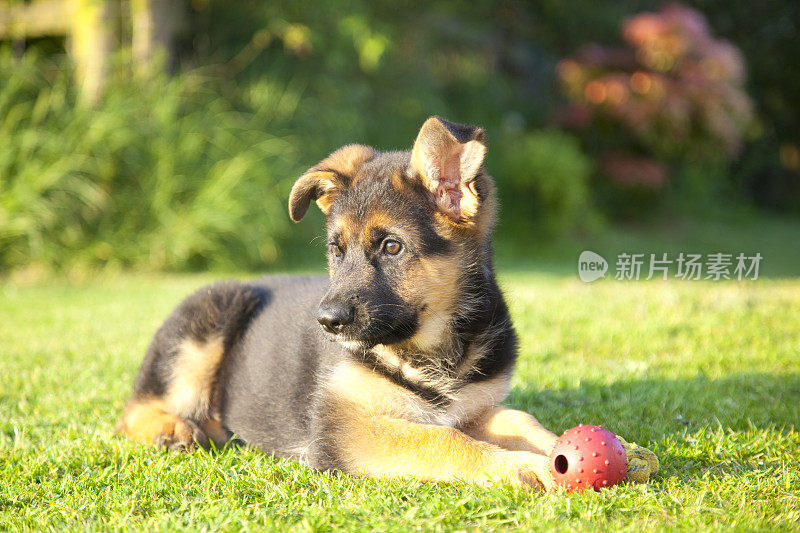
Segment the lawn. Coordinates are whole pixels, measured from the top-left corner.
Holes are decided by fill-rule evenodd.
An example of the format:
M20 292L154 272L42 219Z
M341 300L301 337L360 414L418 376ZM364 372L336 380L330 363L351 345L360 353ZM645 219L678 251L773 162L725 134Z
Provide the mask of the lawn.
M303 466L250 451L228 450L218 454L174 454L132 444L114 435L113 426L150 337L178 300L212 278L205 276L105 276L75 284L49 281L0 286L0 529L243 529L460 530L505 528L513 530L638 530L642 528L719 529L797 529L800 519L800 280L774 278L741 282L579 282L574 274L534 273L513 269L501 276L521 338L521 356L508 405L531 411L557 433L580 422L600 423L657 452L663 468L648 485L623 485L598 493L540 495L506 487L480 488L468 485L357 479L313 472Z

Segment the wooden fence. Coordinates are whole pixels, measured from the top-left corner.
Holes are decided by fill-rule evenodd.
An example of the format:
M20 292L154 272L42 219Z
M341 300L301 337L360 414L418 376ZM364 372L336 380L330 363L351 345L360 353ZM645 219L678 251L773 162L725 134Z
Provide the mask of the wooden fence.
M161 49L165 53L170 53L173 39L184 17L180 3L172 0L50 0L16 1L0 0L0 41L7 40L22 42L27 39L48 36L66 36L67 48L74 66L76 80L79 84L84 99L90 102L95 101L100 95L108 73L109 56L116 47L130 45L132 52L132 57L137 69L145 73L155 66L154 60ZM130 36L130 43L123 42L122 33Z

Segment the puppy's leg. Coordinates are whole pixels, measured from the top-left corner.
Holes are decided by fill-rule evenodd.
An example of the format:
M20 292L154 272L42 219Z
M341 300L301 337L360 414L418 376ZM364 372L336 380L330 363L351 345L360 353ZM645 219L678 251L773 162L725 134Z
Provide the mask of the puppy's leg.
M217 446L228 440L219 441L220 434L211 415L211 404L216 375L224 353L223 344L219 337L213 337L203 342L190 338L180 340L174 350L160 350L156 345L152 371L161 371L164 375L164 386L154 394L155 385L152 376L145 374L147 381L141 384L138 380L134 395L128 403L117 427L118 431L137 441L166 447L172 450L192 450L198 445L205 448L209 445L208 436L213 436ZM208 433L202 430L207 427Z
M193 449L197 444L206 448L211 440L218 445L224 444L231 436L215 414L216 386L226 353L244 331L252 314L262 303L262 296L254 289L245 285L230 283L206 287L185 300L167 320L157 333L140 368L134 387L134 394L128 402L117 426L117 431L135 440L177 450Z
M352 474L363 474L374 477L390 477L413 476L424 480L439 481L461 480L480 483L495 481L521 486L530 486L548 489L552 486L548 458L543 455L526 451L509 451L487 442L482 442L453 427L428 423L436 412L427 401L370 368L346 360L331 372L315 410L318 425L314 430L316 446L311 457L311 464L320 468L338 468Z
M534 417L525 412L506 408L499 406L487 411L464 428L465 433L478 440L494 444L506 450L525 451L532 452L548 456L555 445L557 436L543 427Z
M548 458L544 455L520 451L506 451L492 444L479 441L452 427L422 424L384 416L366 416L358 419L353 419L346 433L337 443L348 470L352 473L360 473L375 477L393 477L412 476L425 480L446 482L460 480L479 483L498 482L519 486L526 486L549 490L552 486Z
M195 422L167 411L163 400L156 398L133 398L126 406L117 426L117 431L138 442L164 447L174 451L181 451L194 449L198 444L204 447L208 446L208 437Z

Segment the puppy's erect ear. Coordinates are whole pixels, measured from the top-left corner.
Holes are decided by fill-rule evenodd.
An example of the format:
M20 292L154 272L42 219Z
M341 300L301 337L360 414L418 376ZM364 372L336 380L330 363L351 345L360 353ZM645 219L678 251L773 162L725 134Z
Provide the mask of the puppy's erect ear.
M374 156L375 152L372 148L361 145L349 145L339 149L303 174L295 183L289 196L289 211L291 219L296 222L300 221L307 211L311 200L315 201L323 213L327 215L339 192L350 186L359 167Z
M431 117L423 125L412 149L411 170L420 175L425 185L433 194L438 207L454 221L469 220L477 215L482 186L476 182L480 175L486 152L485 133L481 128L453 123L438 117Z

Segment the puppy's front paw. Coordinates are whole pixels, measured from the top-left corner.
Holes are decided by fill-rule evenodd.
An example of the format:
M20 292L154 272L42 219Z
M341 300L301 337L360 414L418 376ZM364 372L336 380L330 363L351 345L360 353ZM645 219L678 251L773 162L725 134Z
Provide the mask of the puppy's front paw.
M502 479L506 482L513 485L539 489L539 490L550 491L556 486L550 471L549 457L539 454L528 452L513 451L504 453L504 461L506 464L506 472Z

